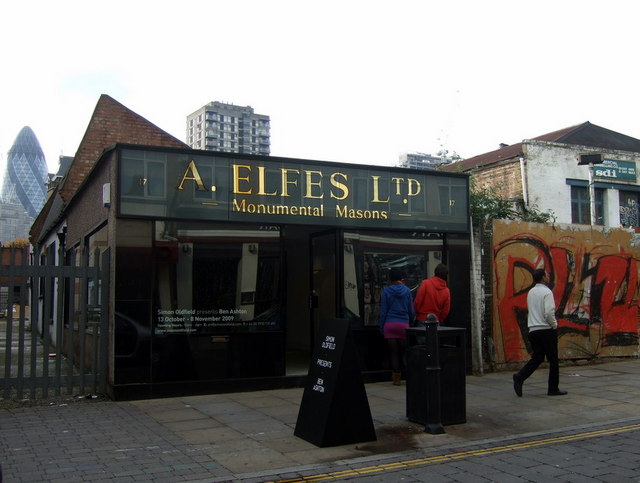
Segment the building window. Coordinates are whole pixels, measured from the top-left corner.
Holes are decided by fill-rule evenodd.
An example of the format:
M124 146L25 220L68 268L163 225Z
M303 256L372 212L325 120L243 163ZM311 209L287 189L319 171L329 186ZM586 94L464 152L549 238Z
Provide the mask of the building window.
M588 187L578 186L571 186L571 199L572 223L579 224L591 224L590 203ZM595 205L596 225L604 225L604 190L600 188L595 188Z
M121 185L122 195L128 198L137 198L141 197L162 199L165 195L166 179L166 157L153 153L140 152L134 151L128 151L122 156L121 177Z
M436 265L442 260L443 242L442 238L420 238L401 233L392 234L379 232L345 232L343 259L344 280L342 317L350 319L356 324L363 326L377 326L379 321L380 294L387 280L389 271L392 267L401 268L404 276L404 283L414 294L426 273L432 273Z
M638 192L620 191L619 196L620 222L623 227L640 227L640 195Z

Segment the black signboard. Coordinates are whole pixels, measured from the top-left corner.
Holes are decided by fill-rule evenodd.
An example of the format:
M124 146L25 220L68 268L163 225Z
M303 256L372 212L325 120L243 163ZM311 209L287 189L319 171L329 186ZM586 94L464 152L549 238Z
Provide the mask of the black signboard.
M187 150L158 150L142 146L119 145L118 215L126 217L151 217L157 219L184 219L214 221L238 221L251 223L325 225L347 227L410 229L467 232L469 228L468 175L402 168L379 167L275 157Z
M375 441L376 437L367 396L355 353L355 348L350 332L349 321L340 319L329 319L321 322L303 396L294 434L320 447L334 446L358 442Z

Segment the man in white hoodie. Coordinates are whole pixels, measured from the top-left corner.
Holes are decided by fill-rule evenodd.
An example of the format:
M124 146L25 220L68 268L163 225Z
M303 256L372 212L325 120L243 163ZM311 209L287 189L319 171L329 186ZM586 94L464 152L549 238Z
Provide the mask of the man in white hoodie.
M518 397L522 397L522 387L524 382L539 366L546 358L549 363L548 390L547 394L553 396L566 395L567 391L559 390L559 369L557 339L557 321L555 317L555 304L552 292L548 286L549 277L544 269L536 269L533 274L533 279L535 286L531 288L527 296L528 320L529 339L533 352L532 357L520 371L513 375L514 390Z

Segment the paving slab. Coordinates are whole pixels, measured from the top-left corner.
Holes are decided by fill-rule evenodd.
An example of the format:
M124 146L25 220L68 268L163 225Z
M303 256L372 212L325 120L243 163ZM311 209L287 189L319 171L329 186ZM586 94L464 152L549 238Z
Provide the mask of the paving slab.
M52 481L266 481L332 465L337 468L371 464L400 458L405 455L438 453L547 435L566 434L599 425L637 421L640 416L640 362L636 358L584 366L567 365L561 368L561 387L569 391L568 396L550 397L546 395L546 370L542 367L525 383L523 398L514 395L510 371L466 377L466 424L445 426L445 434L435 435L425 432L424 427L406 419L406 386L393 386L390 382L367 384L366 389L377 438L373 441L323 448L296 437L294 432L303 392L301 388L133 401L84 400L69 403L0 409L0 453L5 482ZM459 461L453 468L460 473L483 478L488 469ZM607 478L595 460L583 473L584 478ZM540 478L568 478L566 471L545 468L539 468ZM522 462L511 453L502 460L505 466L517 466ZM612 455L621 448L611 447Z

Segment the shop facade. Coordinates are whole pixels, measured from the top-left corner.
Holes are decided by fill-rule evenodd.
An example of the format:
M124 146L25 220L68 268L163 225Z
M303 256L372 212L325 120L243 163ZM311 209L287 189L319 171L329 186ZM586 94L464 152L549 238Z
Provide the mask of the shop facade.
M321 319L340 318L350 325L361 370L367 381L388 377L387 348L378 326L379 297L390 267L403 269L406 283L414 292L423 278L431 275L438 262L449 265L453 309L445 325L470 327L469 278L470 253L468 175L428 171L133 145L118 144L102 157L106 167L91 183L109 193L109 221L85 240L90 249L96 239L114 248L112 289L113 341L112 392L117 399L303 385L316 335Z

